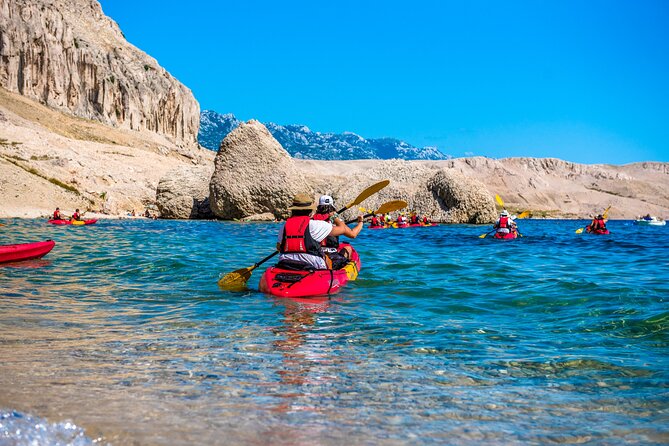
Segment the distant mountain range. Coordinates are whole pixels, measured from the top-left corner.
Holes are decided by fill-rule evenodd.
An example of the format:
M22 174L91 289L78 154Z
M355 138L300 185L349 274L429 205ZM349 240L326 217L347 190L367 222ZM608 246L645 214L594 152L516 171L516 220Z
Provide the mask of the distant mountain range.
M288 125L284 126L272 123L264 123L267 128L277 141L295 158L322 160L381 159L430 160L441 160L451 158L434 147L415 147L403 141L391 138L366 139L354 133L346 132L340 134L315 132L303 125ZM227 134L239 125L241 121L237 120L233 114L222 114L209 110L205 110L201 112L198 140L203 147L216 151Z

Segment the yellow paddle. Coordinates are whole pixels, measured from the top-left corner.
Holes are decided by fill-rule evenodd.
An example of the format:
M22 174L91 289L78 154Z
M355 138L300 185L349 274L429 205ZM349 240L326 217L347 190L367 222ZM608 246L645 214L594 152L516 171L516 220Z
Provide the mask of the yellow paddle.
M602 215L603 219L607 219L608 217L608 213L611 207L611 205L609 205L605 210ZM587 227L578 228L575 232L577 234L581 234L589 225L585 226Z
M225 275L218 281L218 285L222 290L231 291L240 291L246 288L246 284L251 276L252 271L279 253L275 251L250 267L239 269ZM369 187L363 191L352 201L336 213L341 213L350 208L359 204L366 199L378 192L389 184L391 180L383 180Z
M531 216L531 212L529 211L524 211L515 218L519 219L523 219L528 217Z
M498 204L504 209L505 207L504 203L500 196L497 194L495 194L495 199Z

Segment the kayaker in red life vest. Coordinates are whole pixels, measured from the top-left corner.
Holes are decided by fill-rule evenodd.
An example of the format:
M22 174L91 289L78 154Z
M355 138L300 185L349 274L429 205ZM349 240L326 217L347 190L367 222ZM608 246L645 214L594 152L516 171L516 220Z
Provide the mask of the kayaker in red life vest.
M497 221L494 225L494 227L497 231L496 232L503 234L507 234L511 232L516 232L517 228L515 221L511 218L506 210L503 210L500 215Z
M380 219L376 216L374 216L371 218L370 227L380 227L384 225L380 222Z
M415 213L413 213L412 215L411 213L410 222L412 224L419 224L420 222L419 216Z
M57 207L53 214L53 220L60 220L64 219L60 211L59 207Z
M604 217L600 214L595 217L591 223L591 224L587 226L587 232L592 232L597 230L601 230L604 231L608 228L606 228L606 224L604 220Z
M81 216L79 212L79 211L78 207L72 215L71 218L72 221L79 221L81 220Z
M328 235L321 243L321 251L328 256L332 264L332 269L341 269L348 263L352 255L352 249L349 245L339 248L339 236ZM327 221L336 225L338 221L345 225L346 224L337 217L333 197L326 195L320 197L318 206L312 220ZM350 238L355 238L356 234Z
M286 261L301 263L308 267L319 269L328 269L323 252L321 250L321 242L329 236L337 237L343 235L352 238L356 238L363 226L363 218L359 215L356 227L351 229L339 218L334 218L334 224L324 220L315 220L310 217L316 206L311 196L304 194L298 194L294 197L292 205L289 209L292 213L278 233L277 249L280 253L279 262Z
M425 225L429 225L430 223L429 218L428 220L427 216L424 216L422 220L422 223Z

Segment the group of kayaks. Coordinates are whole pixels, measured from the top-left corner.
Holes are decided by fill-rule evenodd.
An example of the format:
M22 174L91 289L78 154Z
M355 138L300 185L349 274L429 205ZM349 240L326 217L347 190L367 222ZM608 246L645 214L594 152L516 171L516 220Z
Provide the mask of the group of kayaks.
M0 245L0 263L7 263L24 261L38 259L43 257L51 251L55 245L55 241L50 240L36 242L5 245ZM54 220L52 219L47 222L54 225L89 225L97 223L97 219L79 220Z
M406 223L395 223L388 225L378 225L374 226L372 225L368 225L368 229L372 230L389 229L396 229L422 227L429 227L438 226L438 223L418 223L414 224Z
M97 223L97 219L78 220L62 219L51 219L47 221L49 224L58 225L89 225Z

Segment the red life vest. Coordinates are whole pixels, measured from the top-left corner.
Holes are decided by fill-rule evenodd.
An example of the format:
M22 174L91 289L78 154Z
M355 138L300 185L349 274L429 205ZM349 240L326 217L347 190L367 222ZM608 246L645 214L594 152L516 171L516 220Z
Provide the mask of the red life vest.
M425 216L423 219L423 223L426 224L430 223L429 222L428 218Z
M320 242L320 246L326 248L338 248L339 244L339 238L334 236L328 236ZM330 217L329 213L324 214L316 214L311 218L314 220L328 221ZM336 252L336 250L327 250L327 249L323 252Z
M419 219L417 215L413 215L411 218L411 224L417 224L419 223Z
M280 253L304 253L313 255L318 257L322 257L319 243L312 238L309 229L309 223L312 219L308 216L295 216L287 219L284 228L282 240L280 247Z
M605 229L606 227L605 221L602 219L596 219L593 221L592 228L595 229Z
M74 214L73 212L72 219L75 220L79 220L80 218L80 214L76 212Z
M373 216L371 220L371 226L377 227L375 226L380 226L378 218L375 216Z
M57 220L62 218L61 217L61 216L59 211L54 211L53 215L53 219Z
M504 216L502 217L500 217L498 227L501 228L508 228L508 217Z

